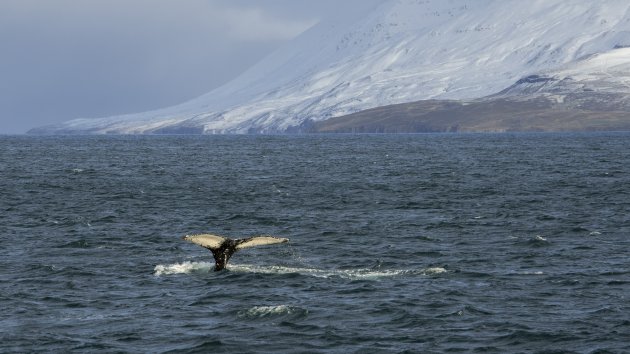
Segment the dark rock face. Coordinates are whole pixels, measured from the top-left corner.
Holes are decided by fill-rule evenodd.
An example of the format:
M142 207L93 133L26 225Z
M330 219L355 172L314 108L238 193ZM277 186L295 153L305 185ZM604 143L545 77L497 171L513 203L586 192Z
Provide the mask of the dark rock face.
M609 131L630 130L630 109L628 105L630 98L625 95L605 94L591 94L566 95L561 102L552 95L544 95L523 97L519 96L499 98L492 98L469 101L423 101L377 108L315 123L311 126L311 132L328 133L408 133L451 132L494 132L575 131Z
M532 75L525 77L517 81L517 85L521 84L542 83L556 81L554 78L546 77L538 75Z

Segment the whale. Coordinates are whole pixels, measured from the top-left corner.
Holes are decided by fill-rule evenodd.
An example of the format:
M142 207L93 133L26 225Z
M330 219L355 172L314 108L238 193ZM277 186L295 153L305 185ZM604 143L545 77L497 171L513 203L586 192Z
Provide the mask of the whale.
M219 271L225 269L229 260L235 252L239 250L256 246L268 245L288 242L288 238L283 238L271 236L256 236L240 239L232 239L227 237L210 234L199 234L195 235L186 235L181 238L184 240L196 244L211 251L215 260L215 271Z

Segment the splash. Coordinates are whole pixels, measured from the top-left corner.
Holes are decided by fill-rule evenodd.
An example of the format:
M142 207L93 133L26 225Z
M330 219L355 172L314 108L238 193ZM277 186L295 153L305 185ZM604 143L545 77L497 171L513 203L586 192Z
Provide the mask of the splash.
M175 274L181 274L190 273L195 271L210 272L214 267L214 263L204 262L194 262L186 261L186 262L167 265L156 265L154 269L154 275L157 276Z

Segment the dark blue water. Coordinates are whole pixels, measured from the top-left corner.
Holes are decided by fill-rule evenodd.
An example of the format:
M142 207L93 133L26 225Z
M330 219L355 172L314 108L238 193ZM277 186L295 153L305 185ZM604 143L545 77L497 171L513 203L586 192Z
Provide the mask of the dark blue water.
M505 135L135 137L0 137L0 352L398 353L435 352L630 352L630 134L550 135ZM208 232L235 237L268 234L290 238L291 243L248 249L234 255L226 271L214 273L211 252L181 240L181 235Z

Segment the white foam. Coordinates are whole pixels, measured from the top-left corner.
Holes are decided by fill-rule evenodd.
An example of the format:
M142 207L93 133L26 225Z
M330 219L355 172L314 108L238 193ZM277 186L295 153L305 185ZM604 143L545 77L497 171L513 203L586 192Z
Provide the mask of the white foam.
M288 315L306 311L299 308L287 305L279 305L275 306L255 306L245 311L241 311L237 314L242 317L263 317L277 315Z
M424 274L429 275L433 275L438 274L447 273L447 271L445 268L439 267L432 267L424 270Z
M165 265L156 265L154 269L154 275L157 276L175 274L181 274L190 273L194 271L204 271L208 272L214 268L214 263L204 262L195 262L185 261L187 262Z
M339 278L355 280L368 279L377 279L409 275L434 275L447 272L445 268L438 267L416 270L401 270L397 269L385 270L363 269L343 269L339 270L295 267L275 266L269 266L241 265L235 264L228 267L231 271L270 274L294 274L296 273L321 278Z
M226 269L233 272L267 274L299 274L321 278L339 278L355 280L370 279L377 279L401 276L419 275L432 276L449 272L444 268L440 267L432 267L424 269L400 269L378 270L366 268L362 269L339 269L341 270L282 266L263 266L243 264L229 264ZM196 271L209 272L214 269L214 263L204 262L195 262L185 261L187 262L164 265L155 265L154 272L155 276L192 273Z

